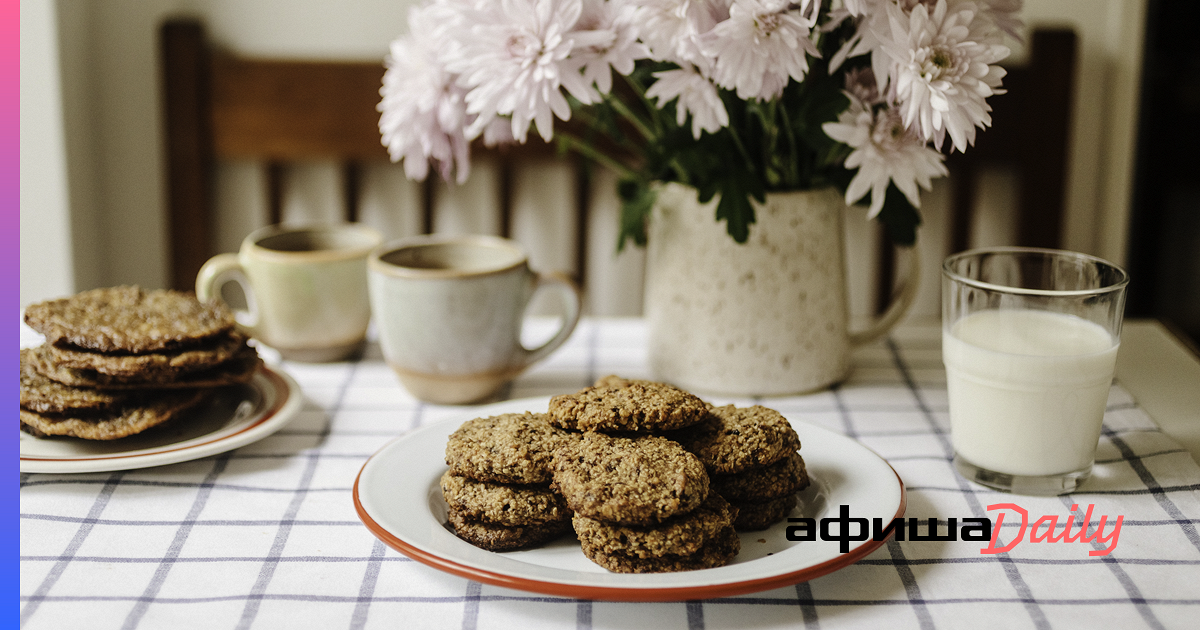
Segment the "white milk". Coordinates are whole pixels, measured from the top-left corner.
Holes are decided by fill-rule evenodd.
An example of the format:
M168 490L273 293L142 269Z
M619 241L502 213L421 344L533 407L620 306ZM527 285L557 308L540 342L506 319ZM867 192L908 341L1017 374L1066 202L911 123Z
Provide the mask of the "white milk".
M952 438L955 451L977 466L997 472L1018 475L1051 475L1084 469L1092 463L1114 370L1118 344L1103 327L1075 316L1030 310L990 310L973 313L956 322L951 331L943 333L943 355L948 377Z

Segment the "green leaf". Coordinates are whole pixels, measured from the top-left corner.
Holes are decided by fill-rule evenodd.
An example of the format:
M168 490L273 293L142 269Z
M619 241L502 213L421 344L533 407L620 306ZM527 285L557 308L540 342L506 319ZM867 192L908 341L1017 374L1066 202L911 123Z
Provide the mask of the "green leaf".
M726 221L727 232L737 243L745 243L748 239L750 225L756 222L755 212L751 199L757 199L761 204L765 199L765 191L761 180L744 171L729 173L721 183L721 197L716 210L716 219Z
M632 240L636 246L645 246L647 241L647 223L656 199L656 194L646 181L638 179L623 179L617 183L618 193L622 200L620 223L617 248L618 252L623 250L627 241Z

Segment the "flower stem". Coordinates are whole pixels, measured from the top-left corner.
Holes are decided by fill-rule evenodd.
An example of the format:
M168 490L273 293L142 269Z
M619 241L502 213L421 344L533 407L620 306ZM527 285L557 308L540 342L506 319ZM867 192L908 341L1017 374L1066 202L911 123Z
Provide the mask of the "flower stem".
M671 158L670 165L674 172L680 183L691 186L692 185L691 178L686 168L679 162L678 158Z
M594 132L603 134L610 140L616 143L616 145L632 154L636 155L644 152L644 146L636 144L626 134L620 133L615 133L611 130L611 126L606 125L597 118L584 109L573 110L572 115L576 117L585 126Z
M798 187L799 181L799 154L795 136L786 104L778 108L779 113L782 120L782 127L788 143L790 159L785 171L785 178L789 187L793 188Z
M649 112L655 112L659 109L645 95L645 87L640 83L631 75L621 75L624 81L631 89L635 93L645 109ZM650 118L655 127L647 137L647 140L661 136L663 132L661 122L657 116L651 115ZM628 111L630 116L637 117L626 106L624 102L618 97L613 96L607 100L617 102ZM650 130L643 125L646 130Z
M608 167L623 177L635 177L636 173L627 166L596 149L590 144L567 132L556 131L556 137L569 148L589 159Z
M657 136L643 120L636 115L620 98L610 95L606 95L606 100L613 109L624 118L647 140L652 140Z
M755 163L749 154L740 137L736 126L731 124L724 129L728 131L737 149L745 161L749 171L753 172L757 169L754 168Z

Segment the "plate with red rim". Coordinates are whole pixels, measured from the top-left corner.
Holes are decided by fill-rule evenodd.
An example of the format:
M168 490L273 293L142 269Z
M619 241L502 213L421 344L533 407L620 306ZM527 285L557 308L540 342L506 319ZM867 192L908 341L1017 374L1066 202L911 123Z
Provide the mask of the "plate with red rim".
M716 568L675 573L613 574L587 560L575 539L567 536L540 548L498 553L479 549L456 537L446 526L447 507L441 496L439 479L446 470L444 455L447 436L468 419L510 412L545 412L549 398L511 400L464 411L461 417L453 417L400 435L371 456L361 469L353 487L353 502L364 525L386 545L426 565L461 577L508 588L573 598L628 601L675 601L730 596L778 588L819 577L855 563L885 543L870 539L852 543L844 554L837 540L789 541L786 536L787 521L778 523L765 531L740 533L742 549L730 564ZM800 502L789 516L818 519L837 516L841 505L848 505L851 518L881 518L885 523L904 515L906 500L904 484L893 468L873 451L848 437L789 417L801 440L801 452L813 483L800 494Z
M296 382L288 374L263 365L247 384L221 388L206 402L167 423L132 436L110 441L85 440L67 437L38 438L22 431L20 435L20 472L25 473L84 473L135 469L189 461L241 447L269 436L290 422L302 406L302 395Z

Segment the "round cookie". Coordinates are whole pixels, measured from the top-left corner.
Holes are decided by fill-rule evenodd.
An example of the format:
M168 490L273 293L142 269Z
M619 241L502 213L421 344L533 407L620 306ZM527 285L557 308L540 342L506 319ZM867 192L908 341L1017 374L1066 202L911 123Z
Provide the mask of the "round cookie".
M711 493L700 507L685 515L671 519L656 526L644 527L617 525L578 515L573 516L574 529L583 547L590 550L586 554L621 555L627 557L645 558L671 556L690 556L700 552L703 546L732 524L737 510L716 493Z
M180 350L151 352L139 354L109 354L78 349L73 347L48 344L45 348L48 360L63 368L92 371L117 378L130 377L140 380L152 380L156 378L174 378L182 373L211 368L230 360L246 348L248 338L241 333L233 332L222 335L199 346Z
M235 321L229 310L219 302L201 303L190 293L165 290L145 291L135 286L121 286L85 291L70 297L30 305L25 312L25 321L32 328L43 334L50 343L67 343L80 348L101 352L119 352L138 353L184 347L196 344L234 328Z
M548 484L551 479L551 466L554 450L569 439L566 433L550 424L546 414L524 412L468 420L449 436L444 459L453 473L479 481L513 484Z
M710 475L710 488L729 501L740 503L758 503L800 491L808 486L809 480L803 459L798 453L793 453L775 463L759 468L750 469L737 473L725 475Z
M553 487L563 495L568 505L575 513L606 522L630 525L652 525L678 515L686 514L700 505L709 495L709 480L703 465L694 455L685 451L678 443L656 436L632 438L610 436L602 433L589 432L561 447L555 454L553 462Z
M701 399L685 391L667 384L641 380L630 380L608 375L594 385L573 394L555 396L549 403L549 413L554 424L567 430L613 432L650 432L674 430L693 425L706 418L706 405Z
M784 519L787 515L797 504L797 495L790 494L761 503L732 503L739 510L733 525L737 531L754 531L763 530Z
M472 520L452 509L448 514L448 523L452 531L461 539L475 546L492 551L507 551L526 548L546 543L571 530L570 520L559 521L534 525L509 527Z
M702 461L712 474L730 474L775 463L800 449L800 440L788 421L779 412L762 406L738 407L729 405L711 408L709 418L696 426L672 436Z
M36 350L27 348L20 351L20 408L39 414L97 414L118 409L131 400L132 394L66 386L46 377L35 370L32 358Z
M208 369L182 373L131 375L119 377L100 373L93 370L73 369L56 364L49 354L48 343L33 349L29 359L35 370L50 379L69 386L113 390L176 389L209 388L248 382L254 375L262 363L254 347L245 345L228 361Z
M618 552L606 553L583 546L584 554L595 563L610 571L620 573L654 573L687 571L718 567L728 564L740 550L740 540L733 527L726 526L697 553L690 555L668 555L660 557L639 558Z
M24 409L20 409L20 421L23 430L38 437L53 436L69 436L92 440L112 440L136 434L168 421L205 400L205 392L198 390L177 390L169 392L160 392L142 399L137 403L101 414L78 415L69 413L61 414L39 414Z
M508 527L566 521L570 519L571 513L562 497L545 486L519 486L477 481L448 472L442 476L440 483L443 496L451 510L470 520L479 521Z

